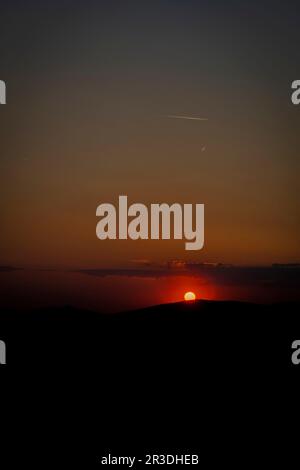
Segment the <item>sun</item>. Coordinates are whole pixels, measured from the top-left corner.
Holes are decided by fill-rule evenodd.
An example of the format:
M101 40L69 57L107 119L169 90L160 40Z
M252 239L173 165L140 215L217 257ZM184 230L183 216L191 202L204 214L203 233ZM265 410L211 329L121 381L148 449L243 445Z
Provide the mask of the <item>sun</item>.
M187 301L192 301L196 300L196 296L195 293L194 293L190 291L188 293L187 291L184 295L184 300Z

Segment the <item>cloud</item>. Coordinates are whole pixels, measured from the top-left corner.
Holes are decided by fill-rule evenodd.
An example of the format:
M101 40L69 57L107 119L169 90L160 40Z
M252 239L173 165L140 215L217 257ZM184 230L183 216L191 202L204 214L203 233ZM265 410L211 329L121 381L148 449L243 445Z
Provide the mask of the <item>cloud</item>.
M171 260L166 265L159 267L151 266L150 263L143 268L113 269L85 269L77 271L88 275L100 277L117 276L147 278L158 278L184 276L198 278L204 283L211 283L216 285L231 286L266 286L293 287L300 286L300 264L281 264L266 266L237 266L225 264L203 263L193 263L180 260Z
M152 269L133 268L125 269L107 269L86 269L78 270L77 272L93 276L99 277L120 276L126 277L151 278L157 278L166 277L167 275L164 269L156 269L150 268ZM173 271L173 275L177 275L177 273Z
M6 265L2 266L0 264L0 272L11 272L13 271L20 270L20 268L18 268L10 266L4 266Z
M152 262L148 259L133 259L129 261L131 262L130 263L137 265L144 266L151 266L152 264Z
M207 279L217 284L238 286L249 285L279 286L291 286L300 285L300 265L283 265L261 266L246 266L220 265L212 265L190 264L187 268L189 272L190 272L197 276L203 276Z

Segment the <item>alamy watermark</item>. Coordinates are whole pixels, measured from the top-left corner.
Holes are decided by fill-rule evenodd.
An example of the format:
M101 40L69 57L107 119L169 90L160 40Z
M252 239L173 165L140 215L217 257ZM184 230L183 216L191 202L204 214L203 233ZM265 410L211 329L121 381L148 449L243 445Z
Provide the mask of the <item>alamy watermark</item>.
M2 365L6 364L6 345L4 341L0 340L0 365Z
M6 104L6 85L4 81L2 80L0 80L0 104Z
M113 240L117 239L122 240L129 239L136 240L140 239L145 240L149 239L156 240L163 239L186 240L185 247L186 250L199 250L203 248L204 244L204 204L195 204L194 209L192 204L185 204L173 203L171 206L165 203L157 204L151 204L149 210L144 204L138 203L133 204L128 207L127 195L120 195L119 200L118 211L113 204L106 203L100 204L97 208L96 213L101 219L98 223L96 229L96 235L101 240L109 239Z
M294 365L299 365L300 363L300 340L296 340L292 342L291 348L295 351L292 353L291 360Z
M293 91L291 96L291 100L294 105L299 105L300 103L300 80L294 80L292 83L291 87Z

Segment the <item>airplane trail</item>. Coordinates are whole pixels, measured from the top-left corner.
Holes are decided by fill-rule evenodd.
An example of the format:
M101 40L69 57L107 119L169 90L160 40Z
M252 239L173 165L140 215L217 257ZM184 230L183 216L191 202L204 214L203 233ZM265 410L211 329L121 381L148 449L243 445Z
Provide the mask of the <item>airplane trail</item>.
M180 115L167 115L168 118L179 119L191 120L204 121L208 121L208 118L196 117Z

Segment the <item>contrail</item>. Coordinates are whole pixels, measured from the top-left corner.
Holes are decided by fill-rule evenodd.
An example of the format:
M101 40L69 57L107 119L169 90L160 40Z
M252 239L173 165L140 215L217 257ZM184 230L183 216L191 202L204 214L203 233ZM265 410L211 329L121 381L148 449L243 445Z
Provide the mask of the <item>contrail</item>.
M208 118L194 117L190 116L178 115L167 115L168 118L180 119L191 120L204 121L208 121Z

